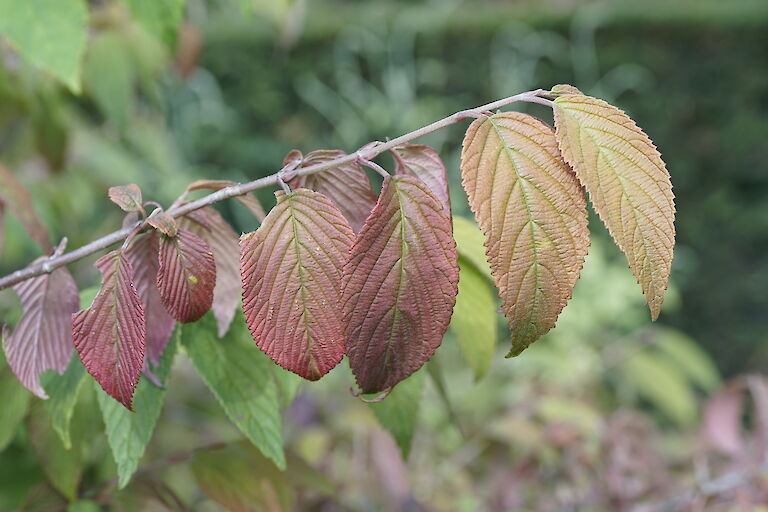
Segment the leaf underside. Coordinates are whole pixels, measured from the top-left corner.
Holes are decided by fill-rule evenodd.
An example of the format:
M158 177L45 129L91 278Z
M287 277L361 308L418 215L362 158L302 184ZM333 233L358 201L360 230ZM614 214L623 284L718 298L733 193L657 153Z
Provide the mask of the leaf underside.
M393 176L386 178L377 204L354 243L343 272L343 307L347 353L353 373L363 393L379 392L390 388L416 371L429 359L440 344L449 322L457 291L458 269L456 250L452 234L450 216L424 182L411 176Z
M601 100L579 94L563 94L554 101L554 115L558 141L564 158L574 169L579 179L589 193L592 204L614 239L626 256L630 267L642 288L654 319L658 317L668 283L672 260L675 234L674 222L675 208L670 176L659 153L647 135L621 110Z
M433 193L445 207L447 212L451 212L450 197L445 165L436 150L427 145L419 144L405 144L392 150L396 164L395 173L414 176L425 182Z
M355 162L349 162L318 173L297 177L291 180L289 184L293 189L308 188L327 196L341 211L355 233L358 233L376 203L376 197L371 187L370 182L364 170ZM342 150L317 150L305 155L300 167L307 167L339 158L347 155ZM290 152L286 160L294 158Z
M243 287L243 308L248 326L258 346L279 365L310 380L317 380L338 364L344 353L344 340L341 306L341 271L354 238L354 233L338 208L325 195L305 189L299 189L287 194L277 192L277 204L270 212L259 230L243 237L241 253L241 268Z
M509 321L512 347L509 355L517 355L554 326L558 316L571 296L589 245L586 208L583 192L571 170L560 156L554 133L548 125L529 115L513 112L507 112L474 121L467 131L462 150L462 183L469 197L470 206L486 238L486 251L496 286L499 290L503 309Z
M145 350L145 316L141 300L132 281L132 269L130 261L117 249L101 257L95 264L102 274L102 285L91 306L74 314L72 320L74 344L85 367L106 392L132 411L132 397L143 366Z

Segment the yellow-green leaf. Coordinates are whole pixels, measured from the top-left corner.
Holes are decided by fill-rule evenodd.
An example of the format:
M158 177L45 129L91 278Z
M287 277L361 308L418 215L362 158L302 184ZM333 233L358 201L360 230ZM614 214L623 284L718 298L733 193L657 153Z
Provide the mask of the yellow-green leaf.
M579 94L562 94L554 100L554 114L558 142L564 158L574 169L579 179L589 193L591 202L620 248L626 255L631 269L643 290L654 320L658 317L668 283L672 259L675 234L674 222L675 208L670 176L658 151L648 136L621 110L599 99Z

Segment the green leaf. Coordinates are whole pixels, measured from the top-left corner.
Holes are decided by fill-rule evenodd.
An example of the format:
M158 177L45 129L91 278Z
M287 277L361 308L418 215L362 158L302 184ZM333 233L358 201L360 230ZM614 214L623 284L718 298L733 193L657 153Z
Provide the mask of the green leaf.
M139 22L151 33L160 39L171 48L175 45L179 25L183 17L186 0L123 0L128 7L135 19Z
M497 340L497 304L494 293L485 276L465 258L460 257L459 261L460 271L459 290L450 326L456 337L464 359L474 372L476 381L481 379L490 367L493 357Z
M78 501L70 503L67 508L67 512L101 512L101 507L95 502L87 500L78 500Z
M453 216L453 224L454 238L456 242L459 255L477 267L488 279L492 279L490 267L487 259L486 250L484 245L485 241L484 235L480 229L472 220L459 216Z
M0 452L12 441L15 436L19 426L26 414L28 409L30 393L22 386L5 363L4 353L0 349Z
M49 421L47 416L40 407L35 407L28 421L30 440L41 466L51 485L69 500L75 500L85 462L83 449L78 445L75 450L65 448Z
M80 390L85 381L86 371L78 356L74 354L64 374L60 375L54 371L46 372L41 379L43 386L50 398L42 403L48 414L53 428L59 436L64 446L67 450L71 448L70 429L70 423Z
M272 372L272 363L253 343L240 315L240 320L236 322L224 338L218 339L216 325L213 315L209 313L194 324L183 328L182 342L197 371L224 409L229 418L264 455L271 459L283 470L286 466L281 428L280 404L277 387Z
M134 87L136 80L136 72L129 44L121 35L115 32L103 32L93 38L90 42L85 58L83 72L84 88L93 99L101 112L108 120L118 127L125 127L134 106Z
M285 409L292 403L298 392L302 379L301 377L294 373L284 369L277 364L273 364L272 369L277 390L279 400L281 408Z
M129 411L108 395L95 383L98 401L106 428L107 438L117 466L119 488L125 487L136 470L151 437L162 408L166 390L151 383L146 376L142 375L137 386L133 400L134 412ZM177 327L168 344L157 368L153 369L154 374L164 384L169 376L181 333L181 328Z
M720 378L717 368L709 357L699 346L695 341L679 331L671 329L656 329L657 333L656 347L668 357L675 366L693 382L706 391L714 391L720 383Z
M404 460L408 458L414 433L417 425L424 385L425 371L420 370L411 376L397 384L388 396L379 402L369 402L368 404L383 428L390 432L400 449Z
M65 84L75 93L80 92L80 82L81 60L85 46L88 14L85 0L0 0L0 34L5 35L22 56L32 64L50 73Z

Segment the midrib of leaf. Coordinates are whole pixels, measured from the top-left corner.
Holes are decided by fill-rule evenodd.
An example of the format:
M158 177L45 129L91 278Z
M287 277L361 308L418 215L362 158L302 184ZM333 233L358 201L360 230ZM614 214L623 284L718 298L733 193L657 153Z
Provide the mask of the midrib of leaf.
M408 251L408 246L406 238L406 218L403 212L403 206L402 193L394 178L392 184L394 188L398 203L399 223L401 241L400 248L400 257L397 263L399 266L398 280L396 289L395 300L393 307L393 320L390 326L387 342L387 348L385 352L385 363L389 363L390 357L392 353L392 338L395 326L399 324L400 318L400 311L399 306L401 295L401 290L402 284L405 278L405 271L403 261Z

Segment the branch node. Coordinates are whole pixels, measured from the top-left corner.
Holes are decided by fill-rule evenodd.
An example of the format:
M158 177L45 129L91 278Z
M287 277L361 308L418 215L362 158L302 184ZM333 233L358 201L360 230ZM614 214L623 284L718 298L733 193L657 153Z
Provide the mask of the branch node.
M372 169L385 178L389 177L390 175L385 169L376 163L370 160L366 159L363 155L361 151L356 152L357 160L356 158L357 163L363 165Z

